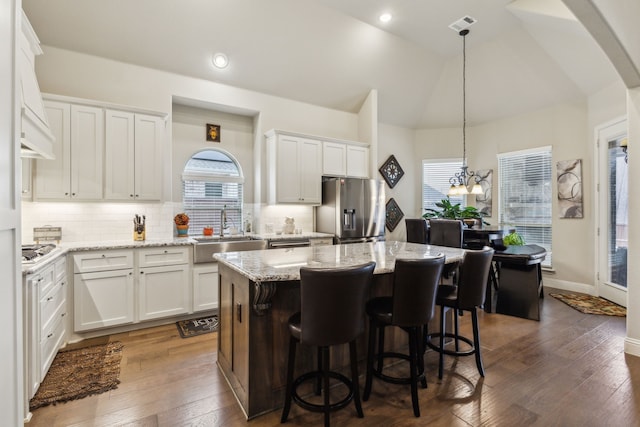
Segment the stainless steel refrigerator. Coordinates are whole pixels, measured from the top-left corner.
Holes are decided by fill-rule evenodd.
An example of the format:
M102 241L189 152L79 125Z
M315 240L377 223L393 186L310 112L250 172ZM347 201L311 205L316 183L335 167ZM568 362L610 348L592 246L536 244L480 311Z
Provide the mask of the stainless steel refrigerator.
M334 234L335 244L384 240L385 222L385 199L384 182L370 179L348 178L336 178L323 181L322 196L322 205L316 209L316 228L318 232Z

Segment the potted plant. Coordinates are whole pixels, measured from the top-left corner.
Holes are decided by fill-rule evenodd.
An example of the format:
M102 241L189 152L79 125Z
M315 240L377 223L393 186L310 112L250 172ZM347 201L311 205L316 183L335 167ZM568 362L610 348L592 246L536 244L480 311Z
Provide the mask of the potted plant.
M179 237L186 237L188 234L188 228L189 218L187 214L185 213L178 213L174 218L174 222L176 225L177 233Z
M477 223L487 225L491 225L482 218L486 216L486 213L478 211L476 207L470 206L463 207L462 209L459 203L453 204L448 197L435 204L439 209L427 209L423 216L424 219L434 218L457 219L462 220L470 228Z

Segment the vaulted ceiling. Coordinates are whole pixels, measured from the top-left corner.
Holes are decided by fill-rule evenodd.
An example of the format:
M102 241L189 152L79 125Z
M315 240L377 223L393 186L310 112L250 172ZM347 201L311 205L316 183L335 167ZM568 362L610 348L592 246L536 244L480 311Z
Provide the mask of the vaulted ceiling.
M603 52L560 0L181 0L23 0L23 7L43 45L61 48L226 84L345 111L357 112L371 89L378 89L379 121L414 128L458 127L462 118L462 37L447 26L465 15L477 19L466 39L467 53L467 120L471 125L586 97L610 84L619 78ZM211 58L215 52L225 52L231 64L221 71L212 67ZM377 16L386 11L394 16L388 24L380 23Z

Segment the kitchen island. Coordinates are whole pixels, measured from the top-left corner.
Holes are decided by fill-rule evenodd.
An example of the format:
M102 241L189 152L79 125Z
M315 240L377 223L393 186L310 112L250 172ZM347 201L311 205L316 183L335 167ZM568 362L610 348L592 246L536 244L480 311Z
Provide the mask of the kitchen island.
M321 268L346 267L375 261L374 281L369 296L391 295L393 274L396 258L423 258L444 254L447 263L460 261L465 251L461 249L392 241L385 242L224 253L214 255L219 264L220 325L218 336L218 365L227 380L247 418L252 418L281 407L286 383L286 369L289 335L287 324L290 315L300 310L299 271L302 266ZM331 364L333 370L347 372L349 361L347 346L337 346L331 349ZM315 350L304 346L299 346L296 371L300 372L313 370ZM406 343L406 336L392 329L386 335L386 343L389 348L396 348ZM366 332L358 339L357 350L359 360L363 361L366 356ZM364 372L362 365L359 372Z

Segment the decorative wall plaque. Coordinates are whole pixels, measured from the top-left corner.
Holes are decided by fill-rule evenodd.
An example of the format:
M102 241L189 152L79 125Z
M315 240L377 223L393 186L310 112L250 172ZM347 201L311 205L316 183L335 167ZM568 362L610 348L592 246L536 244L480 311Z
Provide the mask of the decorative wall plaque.
M206 124L206 140L212 142L220 142L220 125L210 124Z
M392 197L386 204L386 227L390 230L388 231L393 231L397 226L403 218L404 214L396 202Z
M380 168L379 170L381 174L391 189L394 187L404 174L404 172L394 155L391 155Z

